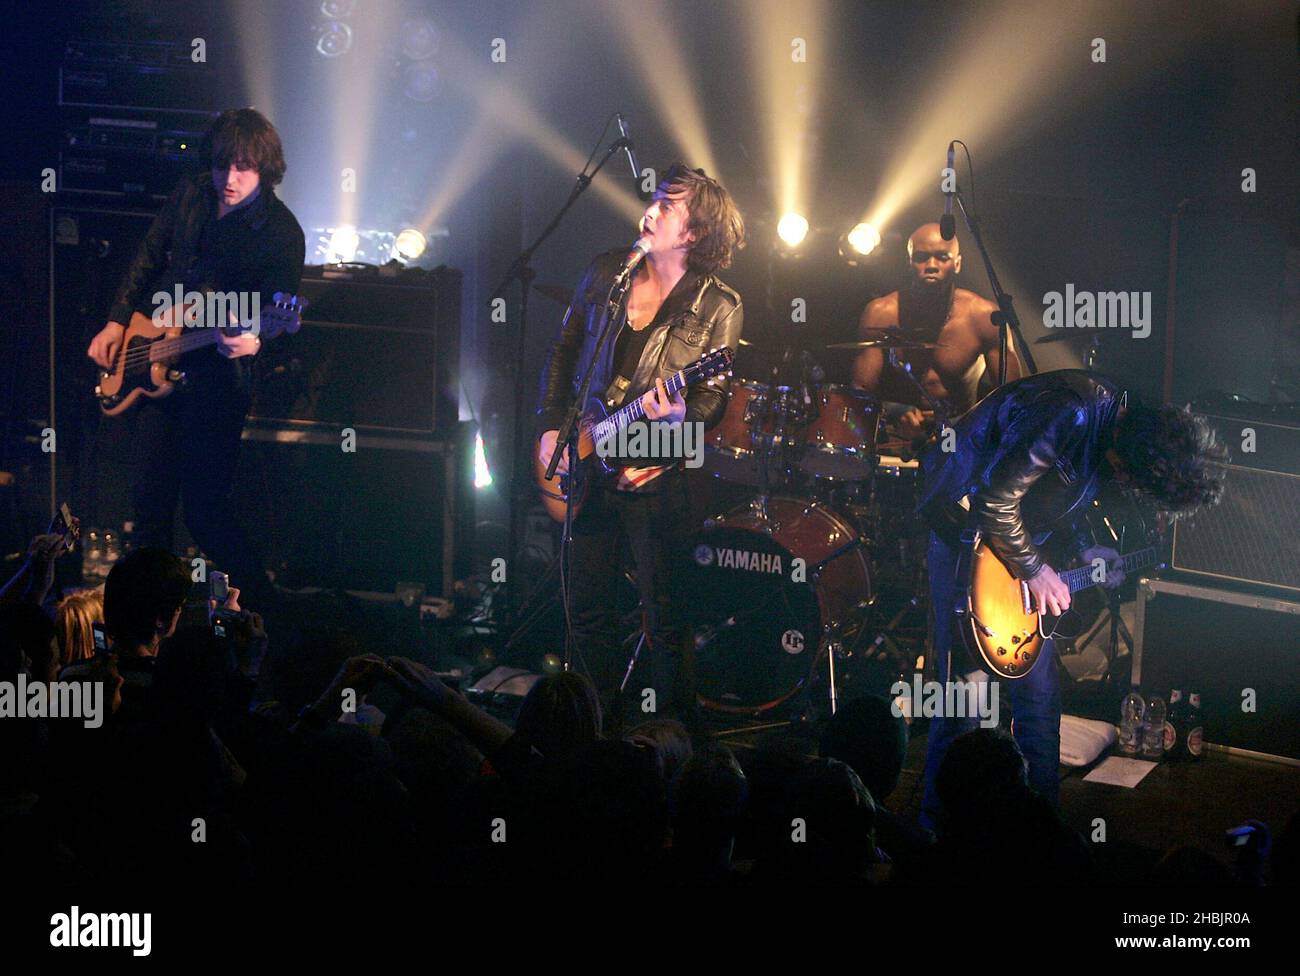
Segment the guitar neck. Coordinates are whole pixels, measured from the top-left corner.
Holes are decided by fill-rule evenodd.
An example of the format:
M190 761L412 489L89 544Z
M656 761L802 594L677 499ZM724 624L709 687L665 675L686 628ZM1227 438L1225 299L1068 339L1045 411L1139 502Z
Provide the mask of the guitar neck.
M592 433L597 442L613 435L633 422L644 418L645 414L641 396L637 398L597 424ZM665 383L668 394L671 396L689 385L683 372L679 371L671 376Z
M163 339L152 343L149 349L150 362L168 360L192 350L217 343L221 330L216 328L204 328L189 331L179 337L172 339Z
M1119 568L1126 576L1153 565L1157 562L1157 551L1155 547L1149 547L1119 557ZM1087 565L1061 573L1060 577L1071 593L1097 585L1102 581L1094 579L1094 571L1092 565Z

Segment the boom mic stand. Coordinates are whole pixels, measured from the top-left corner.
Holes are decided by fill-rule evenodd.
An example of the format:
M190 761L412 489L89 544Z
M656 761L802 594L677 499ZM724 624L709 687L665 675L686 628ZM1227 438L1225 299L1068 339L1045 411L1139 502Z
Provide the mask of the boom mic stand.
M571 671L575 642L571 620L571 597L569 580L574 510L574 497L578 490L579 471L578 466L579 441L582 431L578 422L589 397L591 385L601 353L612 332L611 325L623 317L623 302L631 283L632 275L627 273L621 280L616 279L611 285L604 304L600 330L589 366L576 395L557 433L556 446L545 473L547 480L553 477L561 459L561 443L568 452L568 481L565 493L565 517L560 550L562 597L565 619L565 671Z
M1019 319L1014 307L1012 296L1003 289L983 239L980 227L981 219L969 211L959 186L953 194L979 251L999 310L992 315L993 323L999 327L999 386L1006 384L1010 333L1014 333L1018 345L1017 354L1023 361L1029 374L1037 373L1037 368L1021 330ZM966 152L969 167L971 167L969 149L958 140Z
M525 492L532 492L532 485L525 482L533 466L522 461L532 459L532 449L521 450L526 415L525 392L528 385L522 381L522 357L527 347L527 336L529 299L536 273L530 264L533 255L557 228L567 213L589 186L596 175L616 152L628 145L628 140L620 138L611 144L594 170L587 174L586 168L578 175L567 199L541 232L515 259L487 300L489 307L503 295L513 281L518 281L521 287L520 306L519 351L520 360L515 372L514 441L511 462L508 555L513 560L518 551L519 525ZM518 606L517 593L518 573L510 572L506 584L506 616L513 624Z

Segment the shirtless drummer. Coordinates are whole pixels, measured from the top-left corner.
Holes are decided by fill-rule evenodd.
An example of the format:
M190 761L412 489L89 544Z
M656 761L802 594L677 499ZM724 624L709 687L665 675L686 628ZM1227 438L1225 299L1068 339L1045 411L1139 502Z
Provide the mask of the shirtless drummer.
M887 368L889 349L877 347L862 348L853 365L852 384L888 401L885 412L898 434L907 439L922 438L933 429L933 409L918 409L936 404L947 420L961 415L997 385L999 366L999 330L990 317L997 309L995 303L954 284L962 265L958 239L943 241L937 222L920 226L907 241L911 273L910 286L871 301L864 310L858 326L861 340L880 339L886 330L901 329L918 341L934 344L933 348L901 348L895 352L900 363L910 363L912 374L926 390L923 398L900 369ZM1013 346L1009 346L1008 381L1021 377L1021 367Z

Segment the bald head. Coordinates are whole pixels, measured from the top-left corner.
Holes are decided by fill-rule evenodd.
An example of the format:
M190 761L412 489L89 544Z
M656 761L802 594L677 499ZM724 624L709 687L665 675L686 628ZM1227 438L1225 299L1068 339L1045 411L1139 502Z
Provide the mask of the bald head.
M943 241L939 223L927 223L916 229L908 240L908 253L915 286L923 287L951 287L955 275L960 272L961 262L959 243L955 236L951 241Z
M941 235L940 224L936 222L920 225L908 239L908 249L909 257L919 248L927 251L938 250L945 250L955 257L960 253L959 241L956 236L950 241L944 241Z

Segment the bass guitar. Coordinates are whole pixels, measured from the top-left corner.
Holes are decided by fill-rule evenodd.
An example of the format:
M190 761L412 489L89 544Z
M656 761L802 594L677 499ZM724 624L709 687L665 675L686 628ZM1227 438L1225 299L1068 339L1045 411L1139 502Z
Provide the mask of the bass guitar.
M139 312L133 314L123 336L121 345L109 369L101 371L95 390L103 414L113 416L124 413L142 397L157 398L170 395L185 376L175 368L180 356L189 351L216 344L221 333L230 336L251 331L264 338L272 338L282 333L297 333L307 300L277 292L273 301L262 307L255 321L241 323L236 320L219 327L187 327L185 316L192 313L190 305L174 305L152 317Z
M640 396L610 415L598 398L592 397L578 422L578 462L576 470L562 475L557 468L554 478L546 478L546 467L534 451L535 474L544 506L549 516L557 522L564 522L571 493L574 517L579 512L587 490L594 475L592 455L598 453L596 445L609 442L631 423L646 418ZM725 372L731 368L734 358L733 350L725 346L710 352L666 380L665 385L670 396L694 384ZM602 457L597 457L601 470L607 474L613 469ZM566 445L556 444L556 450L566 450Z

